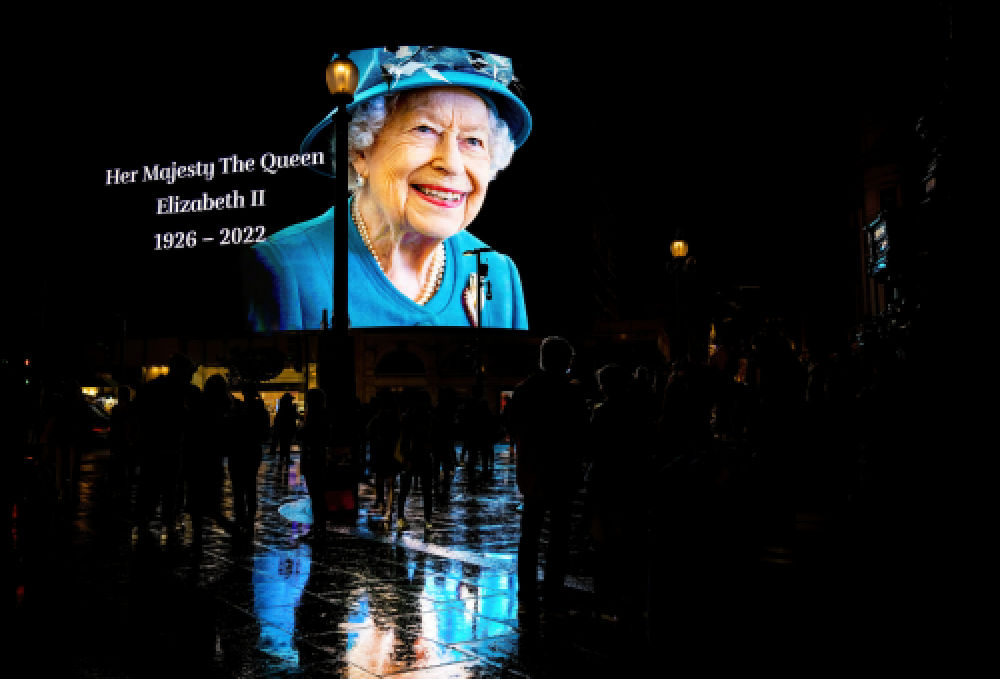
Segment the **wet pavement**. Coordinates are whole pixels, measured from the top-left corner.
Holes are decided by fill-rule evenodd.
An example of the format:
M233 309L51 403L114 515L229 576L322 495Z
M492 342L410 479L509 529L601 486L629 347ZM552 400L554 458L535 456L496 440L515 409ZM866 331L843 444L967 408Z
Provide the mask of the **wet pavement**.
M885 582L878 569L868 570L869 590L845 574L858 570L857 545L838 538L840 525L822 507L776 512L789 519L770 523L742 516L749 504L737 505L725 523L750 527L720 547L717 540L702 539L681 543L662 541L655 502L648 541L633 552L647 557L628 567L628 586L642 593L649 606L632 625L598 614L593 585L594 557L583 522L583 494L575 505L566 608L533 616L519 610L516 561L520 514L511 449L497 445L493 470L470 478L468 466L457 467L447 505L435 507L431 527L424 527L421 492L412 492L406 509L407 527L398 528L373 511L374 487L362 480L358 519L334 527L321 547L305 539L311 517L296 450L285 465L267 453L259 473L260 504L253 540L243 543L209 523L202 551L192 549L189 516L174 542L154 523L146 535L133 526L128 498L115 498L106 480L107 452L99 449L83 456L79 502L52 511L28 491L18 506L13 528L14 634L8 637L16 676L93 677L433 677L664 676L695 663L700 675L723 666L800 676L850 663L858 649L868 651L899 632L900 598L886 598L880 609L860 605ZM679 549L700 552L671 571ZM901 658L922 659L910 653L884 667L899 670ZM231 514L229 486L225 487L226 511ZM714 497L716 511L727 502Z
M436 507L431 527L425 527L420 489L411 493L406 510L407 525L401 528L374 510L374 486L362 481L357 521L331 526L327 541L318 546L306 537L312 517L296 450L286 465L267 454L259 472L260 505L253 542L243 545L215 524L208 524L201 553L192 548L190 517L182 515L184 527L172 541L156 522L142 535L129 518L129 501L112 498L106 480L107 451L97 450L84 456L78 505L50 518L51 531L41 544L22 544L34 539L24 507L20 526L21 582L18 588L16 653L28 676L195 676L282 677L286 676L415 677L560 676L577 666L582 671L623 664L613 621L599 619L592 610L593 584L588 572L588 549L577 510L572 551L573 572L567 577L568 608L552 620L526 621L518 611L516 562L520 503L509 446L497 445L493 469L472 475L467 465L457 467L447 505ZM231 515L231 497L227 484L224 510Z

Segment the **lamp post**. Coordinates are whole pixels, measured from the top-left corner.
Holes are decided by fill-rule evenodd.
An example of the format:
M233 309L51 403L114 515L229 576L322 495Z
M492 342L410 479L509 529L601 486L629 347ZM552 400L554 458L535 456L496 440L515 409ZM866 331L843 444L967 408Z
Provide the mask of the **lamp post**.
M683 325L680 307L681 291L680 293L681 276L686 268L689 249L688 243L679 231L669 245L671 258L667 267L672 274L674 281L674 315L673 330L671 334L671 351L673 355L675 347L678 355L682 358L687 351L687 344L686 329Z
M352 102L359 79L358 67L342 51L326 68L326 81L335 103L334 123L335 135L335 200L333 246L333 283L332 354L328 354L327 363L323 371L334 393L330 395L330 389L325 389L336 407L346 405L355 394L354 361L354 350L348 334L348 203L349 199L347 130L349 121L347 106Z

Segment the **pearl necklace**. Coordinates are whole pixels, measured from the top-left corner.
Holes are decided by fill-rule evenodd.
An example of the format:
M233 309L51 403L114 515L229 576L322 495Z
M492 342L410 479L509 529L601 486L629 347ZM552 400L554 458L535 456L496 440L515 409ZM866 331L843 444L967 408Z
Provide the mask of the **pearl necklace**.
M443 279L446 261L446 251L443 242L436 247L432 256L432 262L416 297L412 300L418 305L423 306L432 298L439 288ZM351 202L353 220L366 247L373 257L380 270L388 277L388 273L374 247L366 224L361 215L356 197Z

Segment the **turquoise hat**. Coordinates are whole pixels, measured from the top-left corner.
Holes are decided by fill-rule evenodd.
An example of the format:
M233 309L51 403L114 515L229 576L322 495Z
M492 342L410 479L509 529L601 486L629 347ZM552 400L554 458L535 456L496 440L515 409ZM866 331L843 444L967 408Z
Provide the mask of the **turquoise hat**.
M530 112L518 96L512 91L518 84L509 58L487 52L462 48L405 46L392 48L383 47L352 51L347 55L359 69L359 83L353 101L347 107L348 111L354 110L359 104L376 96L393 94L412 89L445 86L460 86L476 91L507 125L516 147L520 147L528 137L532 124ZM304 153L320 149L318 141L332 124L335 108L311 130L302 142L301 149Z

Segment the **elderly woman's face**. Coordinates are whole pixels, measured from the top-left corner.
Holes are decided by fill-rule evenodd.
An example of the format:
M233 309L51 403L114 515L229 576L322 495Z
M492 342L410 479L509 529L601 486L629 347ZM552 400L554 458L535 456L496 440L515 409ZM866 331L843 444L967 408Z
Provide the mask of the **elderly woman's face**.
M483 100L470 91L459 88L443 87L418 90L401 100L368 150L354 160L356 171L366 179L367 195L382 218L402 229L443 240L463 229L474 219L481 207L491 175L488 137L490 129L489 112Z

